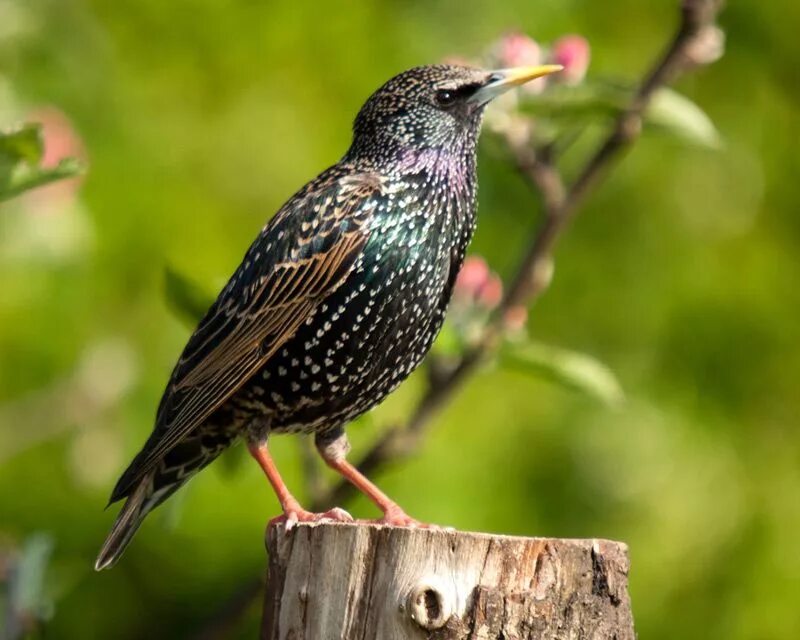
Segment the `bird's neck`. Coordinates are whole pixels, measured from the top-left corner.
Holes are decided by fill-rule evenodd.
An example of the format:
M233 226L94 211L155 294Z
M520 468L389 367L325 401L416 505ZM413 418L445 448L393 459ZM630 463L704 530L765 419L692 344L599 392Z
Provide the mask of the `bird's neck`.
M424 175L435 181L446 181L453 189L469 189L474 184L476 168L476 147L474 138L455 139L451 144L439 146L418 146L399 143L395 145L382 147L380 154L364 153L358 148L351 148L344 160L358 171L376 172L390 178L412 175Z

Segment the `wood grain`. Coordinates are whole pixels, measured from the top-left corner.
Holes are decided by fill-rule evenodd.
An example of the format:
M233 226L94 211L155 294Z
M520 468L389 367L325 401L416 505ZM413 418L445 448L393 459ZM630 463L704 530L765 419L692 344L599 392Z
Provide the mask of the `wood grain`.
M386 527L368 523L302 524L287 532L282 525L271 526L266 534L270 561L262 631L263 640L303 640L364 639L513 640L522 639L573 640L610 638L631 640L635 638L627 584L629 563L625 544L599 539L580 540L514 537L447 530Z

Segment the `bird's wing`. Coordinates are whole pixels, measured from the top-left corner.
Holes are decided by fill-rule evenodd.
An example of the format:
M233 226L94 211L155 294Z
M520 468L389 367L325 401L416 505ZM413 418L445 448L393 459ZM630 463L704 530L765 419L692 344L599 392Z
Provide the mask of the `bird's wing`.
M296 331L312 314L316 306L339 286L349 273L368 237L367 223L381 188L379 179L365 174L353 174L315 188L313 184L287 203L264 229L245 256L244 260L192 336L175 368L158 410L156 429L139 457L123 477L114 493L124 495L137 479L147 472L176 444L238 390Z

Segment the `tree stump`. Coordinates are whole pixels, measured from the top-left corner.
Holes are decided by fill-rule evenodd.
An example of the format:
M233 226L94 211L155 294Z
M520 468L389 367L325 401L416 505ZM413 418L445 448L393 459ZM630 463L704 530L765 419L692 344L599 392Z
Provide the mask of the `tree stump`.
M364 523L303 523L287 532L282 524L271 526L267 532L269 567L261 640L323 640L336 639L399 640L428 638L442 640L602 639L635 640L627 583L629 564L626 544L604 540L528 538L434 529L397 528Z

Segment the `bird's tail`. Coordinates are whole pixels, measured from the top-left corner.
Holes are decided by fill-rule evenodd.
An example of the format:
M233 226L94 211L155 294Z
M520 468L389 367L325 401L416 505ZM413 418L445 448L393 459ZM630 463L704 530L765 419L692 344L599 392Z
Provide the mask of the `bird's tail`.
M118 516L98 555L95 565L97 571L113 566L120 557L136 532L146 515L166 497L162 492L152 493L152 472L143 477L137 486L127 499ZM174 491L178 486L170 488Z

